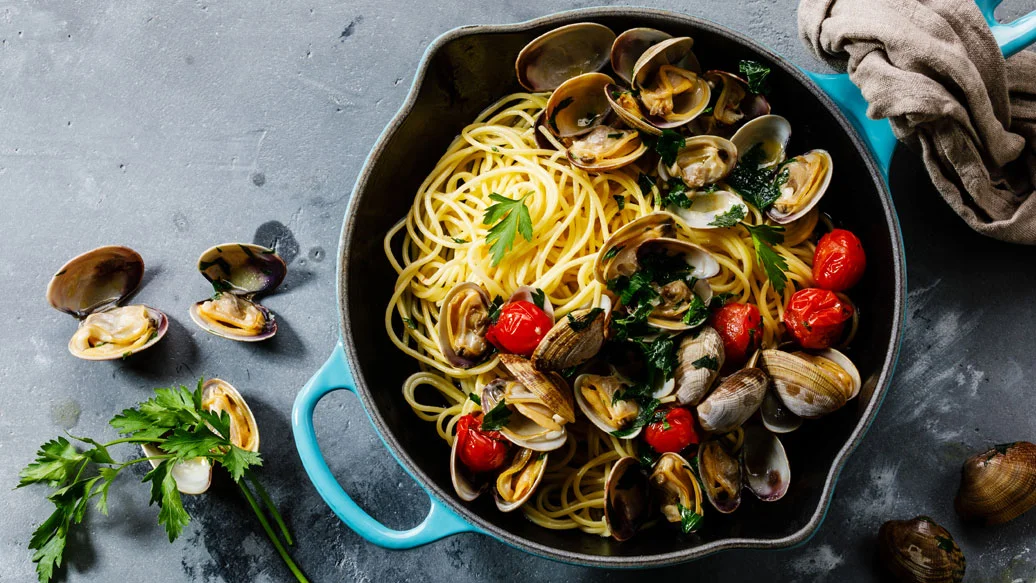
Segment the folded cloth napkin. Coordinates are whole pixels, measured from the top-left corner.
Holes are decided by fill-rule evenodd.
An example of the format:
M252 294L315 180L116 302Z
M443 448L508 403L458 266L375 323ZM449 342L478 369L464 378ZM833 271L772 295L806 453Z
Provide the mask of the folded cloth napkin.
M834 65L845 65L851 78L869 102L867 114L872 118L888 118L897 137L909 145L919 145L931 179L946 201L977 232L1006 241L1036 245L1036 53L1024 51L1005 61L990 31L973 0L801 0L798 15L800 37L817 56Z

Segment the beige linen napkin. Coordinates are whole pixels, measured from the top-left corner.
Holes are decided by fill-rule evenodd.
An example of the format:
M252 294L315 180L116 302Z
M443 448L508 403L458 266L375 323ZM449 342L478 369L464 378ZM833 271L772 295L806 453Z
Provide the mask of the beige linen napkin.
M1006 241L1036 245L1036 53L1024 51L1006 62L979 10L972 0L801 0L797 19L802 39L817 56L835 65L846 65L851 78L869 102L868 117L889 118L896 136L910 145L919 145L930 176L945 200L977 232Z

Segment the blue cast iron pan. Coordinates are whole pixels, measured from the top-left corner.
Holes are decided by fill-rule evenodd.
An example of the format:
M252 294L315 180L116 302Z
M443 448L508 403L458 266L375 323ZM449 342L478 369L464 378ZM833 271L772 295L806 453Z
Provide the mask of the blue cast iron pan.
M339 250L338 295L342 337L328 360L298 394L291 414L296 445L308 475L330 508L353 530L374 544L397 549L416 547L460 532L480 532L533 554L570 563L613 568L658 566L683 562L731 548L785 548L807 541L823 521L841 468L873 420L890 383L899 348L906 301L905 263L898 221L887 188L887 172L896 141L887 122L866 119L864 99L846 76L806 73L745 36L701 19L656 10L627 8L594 8L556 14L520 24L464 27L447 32L430 45L419 66L408 98L375 145L356 182L344 223ZM787 496L778 503L761 503L749 497L735 515L709 514L701 532L683 536L668 528L653 528L623 543L578 532L546 530L523 519L521 512L501 514L487 497L468 505L454 496L448 470L448 449L431 424L417 419L401 395L400 385L417 366L390 343L383 328L383 314L396 277L382 253L382 237L406 212L419 185L455 135L489 103L518 88L512 68L516 53L532 38L559 25L594 20L618 32L640 25L695 38L695 51L709 67L736 71L738 60L748 58L770 63L773 110L790 119L794 132L789 148L793 153L820 146L833 153L836 175L821 208L860 236L868 252L868 274L853 293L863 317L851 354L864 379L864 390L851 405L784 438L793 466L793 482ZM376 521L354 502L333 477L316 440L312 414L321 397L341 389L356 393L389 452L430 495L430 510L421 524L409 530L393 530ZM1036 14L1009 25L996 24L991 13L1000 0L987 0L981 4L1006 55L1013 54L1036 39Z

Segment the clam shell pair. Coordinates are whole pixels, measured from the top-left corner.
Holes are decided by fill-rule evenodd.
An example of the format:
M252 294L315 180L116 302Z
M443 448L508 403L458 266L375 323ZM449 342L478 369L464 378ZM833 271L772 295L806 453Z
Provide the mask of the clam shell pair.
M257 452L259 448L259 430L254 416L246 401L237 389L222 379L211 379L202 384L202 407L210 412L225 413L230 417L230 441L238 447L247 451ZM211 484L212 466L207 458L196 458L174 464L170 470L176 482L177 490L183 494L198 495L207 491ZM149 457L160 456L165 452L151 444L141 444L144 454ZM156 469L163 460L150 459L149 463Z
M762 501L777 501L785 495L790 485L790 464L785 448L778 437L761 426L751 425L745 428L744 442L740 451L732 451L730 445L717 438L702 441L698 451L698 465L702 480L703 489L712 506L718 511L725 514L732 513L740 506L742 490L747 489Z
M604 518L613 539L621 542L629 539L648 521L657 510L668 522L680 524L682 518L680 508L694 508L696 495L693 487L697 479L688 461L677 453L668 452L660 455L648 475L642 468L637 458L627 456L619 459L612 467L605 483L605 495Z
M210 248L199 257L198 268L204 278L212 285L215 292L213 297L197 302L190 307L190 317L199 327L212 334L235 341L254 342L271 338L277 333L277 324L274 314L256 301L256 297L272 292L283 280L287 272L287 266L274 250L257 245L241 243L228 243Z

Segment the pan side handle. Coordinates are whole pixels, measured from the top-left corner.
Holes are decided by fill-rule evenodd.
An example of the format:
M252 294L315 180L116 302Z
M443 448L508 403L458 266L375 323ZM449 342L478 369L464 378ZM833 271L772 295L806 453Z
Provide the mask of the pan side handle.
M299 392L293 405L292 422L295 443L304 467L320 495L340 519L355 532L368 541L382 547L397 549L413 548L460 532L477 532L474 527L429 494L430 509L423 521L414 528L407 530L397 530L386 527L368 514L346 493L329 468L317 441L313 417L316 406L323 397L334 391L345 390L355 393L355 383L340 340L327 361Z

